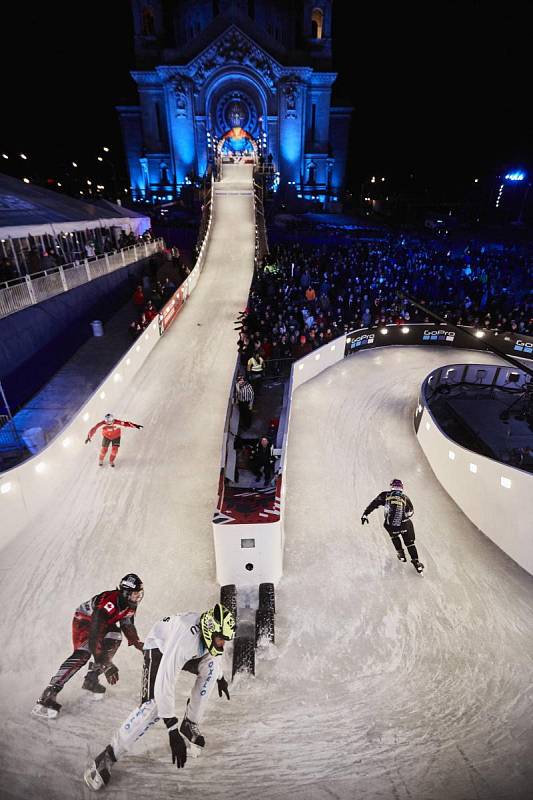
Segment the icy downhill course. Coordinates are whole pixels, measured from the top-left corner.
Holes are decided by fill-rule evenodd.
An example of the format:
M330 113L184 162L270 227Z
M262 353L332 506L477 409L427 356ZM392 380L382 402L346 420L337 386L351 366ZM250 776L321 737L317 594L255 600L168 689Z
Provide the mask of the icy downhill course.
M294 396L287 470L285 574L277 590L276 643L258 652L256 678L239 676L230 687L231 701L213 694L203 727L207 752L178 772L172 765L165 726L156 725L115 768L111 784L100 796L122 800L206 800L527 800L533 784L532 745L533 580L470 524L437 483L415 439L411 420L420 384L429 371L445 363L493 361L492 356L447 349L391 348L357 354L300 388ZM138 701L141 655L123 644L115 660L120 669L120 681L100 703L82 698L80 673L59 696L64 709L54 723L32 719L29 710L52 673L71 650L70 621L76 605L96 592L111 587L130 569L144 577L146 593L137 618L141 639L155 620L169 612L206 608L217 599L210 520L215 500L223 423L235 353L233 321L246 302L253 254L253 219L250 196L221 197L206 270L179 320L157 346L117 413L145 425L144 431L125 430L116 470L96 468L97 446L80 447L78 474L65 475L64 492L51 498L47 513L2 553L2 581L0 585L2 652L0 682L3 731L0 747L0 799L75 800L94 796L82 783L83 768ZM376 511L362 529L361 510L394 477L401 477L414 504L417 544L427 571L422 579L409 564L399 564ZM183 672L177 680L177 712L181 717L193 677Z

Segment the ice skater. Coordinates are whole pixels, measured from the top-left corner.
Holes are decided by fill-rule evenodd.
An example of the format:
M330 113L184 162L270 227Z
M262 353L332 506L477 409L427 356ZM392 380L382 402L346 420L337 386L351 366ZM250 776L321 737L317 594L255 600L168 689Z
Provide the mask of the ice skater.
M380 506L384 506L384 526L390 536L399 560L403 562L407 561L403 546L405 544L411 558L411 562L420 575L424 569L424 565L419 561L417 549L415 545L415 532L411 518L414 512L413 504L403 490L403 482L399 479L392 479L389 490L381 492L366 508L361 518L361 524L369 523L368 516L372 511Z
M184 767L187 757L187 747L191 748L191 753L197 756L205 745L205 737L200 733L199 724L204 714L209 697L216 681L220 698L223 694L230 700L228 685L222 673L218 656L223 654L225 642L234 638L236 625L234 615L218 602L213 608L202 613L195 612L166 616L152 627L144 643L144 661L141 688L141 701L111 738L110 742L83 774L88 787L96 791L109 784L112 765L127 753L135 741L145 734L161 718L168 731L172 761L178 769ZM175 684L179 670L191 672L197 676L180 725L175 715Z
M144 595L143 583L137 574L130 573L122 578L117 589L100 593L83 603L76 609L72 623L73 652L61 665L38 700L32 711L32 715L49 719L56 718L62 706L57 701L57 695L71 678L93 657L94 661L90 663L82 688L98 697L102 697L106 689L98 680L100 674L104 674L109 684L113 685L118 682L119 672L112 660L121 643L123 632L129 644L142 651L143 643L139 638L134 622L136 610Z
M109 460L111 468L115 466L115 462L121 442L121 430L120 426L139 429L143 429L143 425L138 424L128 421L124 421L114 418L112 414L106 414L104 419L91 428L85 440L85 444L89 443L97 429L103 426L103 436L98 464L102 466L110 444L111 446L111 452Z

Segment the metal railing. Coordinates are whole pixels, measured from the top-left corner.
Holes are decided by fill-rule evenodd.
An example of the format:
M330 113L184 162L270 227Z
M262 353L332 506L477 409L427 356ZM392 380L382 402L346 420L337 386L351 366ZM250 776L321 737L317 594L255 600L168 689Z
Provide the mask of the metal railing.
M100 277L115 271L139 260L150 256L164 248L163 240L159 239L152 242L144 242L116 251L92 258L85 259L0 283L0 318L6 317L23 309Z

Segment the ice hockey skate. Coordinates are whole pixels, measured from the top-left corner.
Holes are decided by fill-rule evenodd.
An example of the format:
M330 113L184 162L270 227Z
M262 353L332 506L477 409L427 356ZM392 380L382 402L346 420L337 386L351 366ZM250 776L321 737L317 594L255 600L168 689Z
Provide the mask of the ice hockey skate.
M109 783L111 767L116 761L112 746L108 745L96 758L92 764L85 770L84 777L85 782L88 787L95 791L102 789Z
M180 727L180 732L184 738L187 746L190 750L192 757L198 757L202 752L205 745L205 737L200 733L199 726L195 723L194 723L185 715Z
M414 559L413 558L412 563L416 570L418 574L422 575L424 570L424 565L418 560Z
M102 700L107 689L99 682L98 677L99 673L95 670L90 669L86 676L82 685L82 689L89 693L96 700Z
M54 686L48 686L33 708L31 714L34 716L45 719L56 719L61 709L61 705L55 701L59 690Z
M398 560L404 563L407 561L406 557L403 551L401 552L397 552L397 556Z

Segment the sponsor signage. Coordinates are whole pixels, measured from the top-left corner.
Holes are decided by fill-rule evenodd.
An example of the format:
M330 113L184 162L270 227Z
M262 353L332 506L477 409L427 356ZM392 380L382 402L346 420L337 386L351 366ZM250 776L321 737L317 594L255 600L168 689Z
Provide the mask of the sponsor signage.
M368 345L373 344L375 336L373 333L366 333L354 338L352 338L349 345L351 350L362 347Z
M159 330L161 336L164 332L172 323L181 309L186 298L186 287L182 286L175 293L169 302L164 306L159 315Z
M517 339L513 347L514 351L531 354L533 351L533 342L529 342L521 339Z
M444 329L424 329L422 337L423 341L427 341L446 342L453 343L455 338L455 332Z

